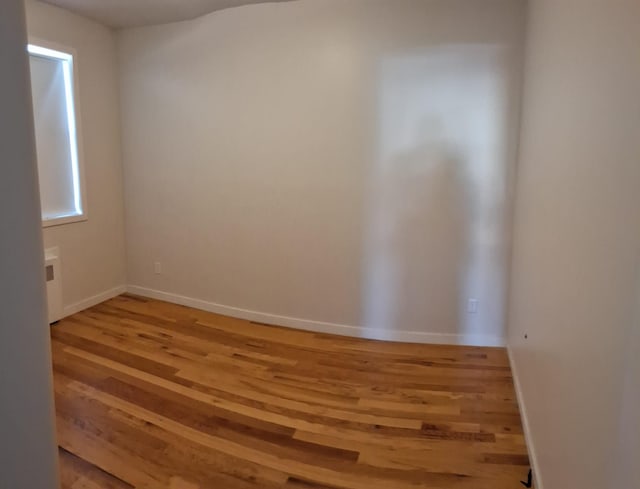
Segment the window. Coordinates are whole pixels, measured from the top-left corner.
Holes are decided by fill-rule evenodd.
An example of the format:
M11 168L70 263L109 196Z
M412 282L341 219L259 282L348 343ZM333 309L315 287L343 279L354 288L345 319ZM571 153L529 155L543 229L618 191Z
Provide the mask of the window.
M82 172L79 147L79 134L76 114L74 64L74 56L69 52L50 48L41 44L29 44L28 48L30 63L36 142L43 226L50 226L85 220L86 214L82 188Z

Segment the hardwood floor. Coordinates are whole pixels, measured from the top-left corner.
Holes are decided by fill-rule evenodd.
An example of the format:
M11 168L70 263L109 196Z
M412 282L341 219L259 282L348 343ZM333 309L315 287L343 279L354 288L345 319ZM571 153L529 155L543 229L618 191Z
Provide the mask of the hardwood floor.
M124 295L67 318L52 328L55 391L63 489L119 489L142 488L202 489L276 488L387 489L425 488L516 489L530 468L507 357L503 349L387 343L319 334L257 324L166 303Z

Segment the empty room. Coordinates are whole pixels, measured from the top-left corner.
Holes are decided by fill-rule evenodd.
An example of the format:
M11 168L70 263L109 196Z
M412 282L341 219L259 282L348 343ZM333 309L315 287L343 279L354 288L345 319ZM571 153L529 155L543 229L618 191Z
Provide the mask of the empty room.
M639 0L3 0L0 4L0 430L0 489L583 489L640 489L640 72L640 4Z

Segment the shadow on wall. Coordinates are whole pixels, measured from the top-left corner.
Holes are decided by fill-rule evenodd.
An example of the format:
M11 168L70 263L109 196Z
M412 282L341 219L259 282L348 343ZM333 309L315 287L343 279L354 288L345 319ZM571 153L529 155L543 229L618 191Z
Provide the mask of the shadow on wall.
M424 54L386 59L379 67L378 120L378 145L370 186L365 275L364 316L367 328L375 330L376 337L385 338L385 332L398 331L425 332L456 336L456 340L468 344L493 344L504 336L504 302L508 254L506 238L508 166L506 121L508 104L504 51L500 46L452 45L433 49ZM469 313L469 299L478 300L478 312Z

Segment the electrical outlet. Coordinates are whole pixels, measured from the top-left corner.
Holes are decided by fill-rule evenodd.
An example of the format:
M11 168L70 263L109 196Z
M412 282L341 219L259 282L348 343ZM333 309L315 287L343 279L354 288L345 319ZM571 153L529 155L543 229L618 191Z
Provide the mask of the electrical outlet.
M159 262L154 262L154 273L157 274L161 274L162 272L162 264Z
M478 305L479 301L476 299L472 298L468 300L467 309L468 313L471 314L476 314L478 311Z

